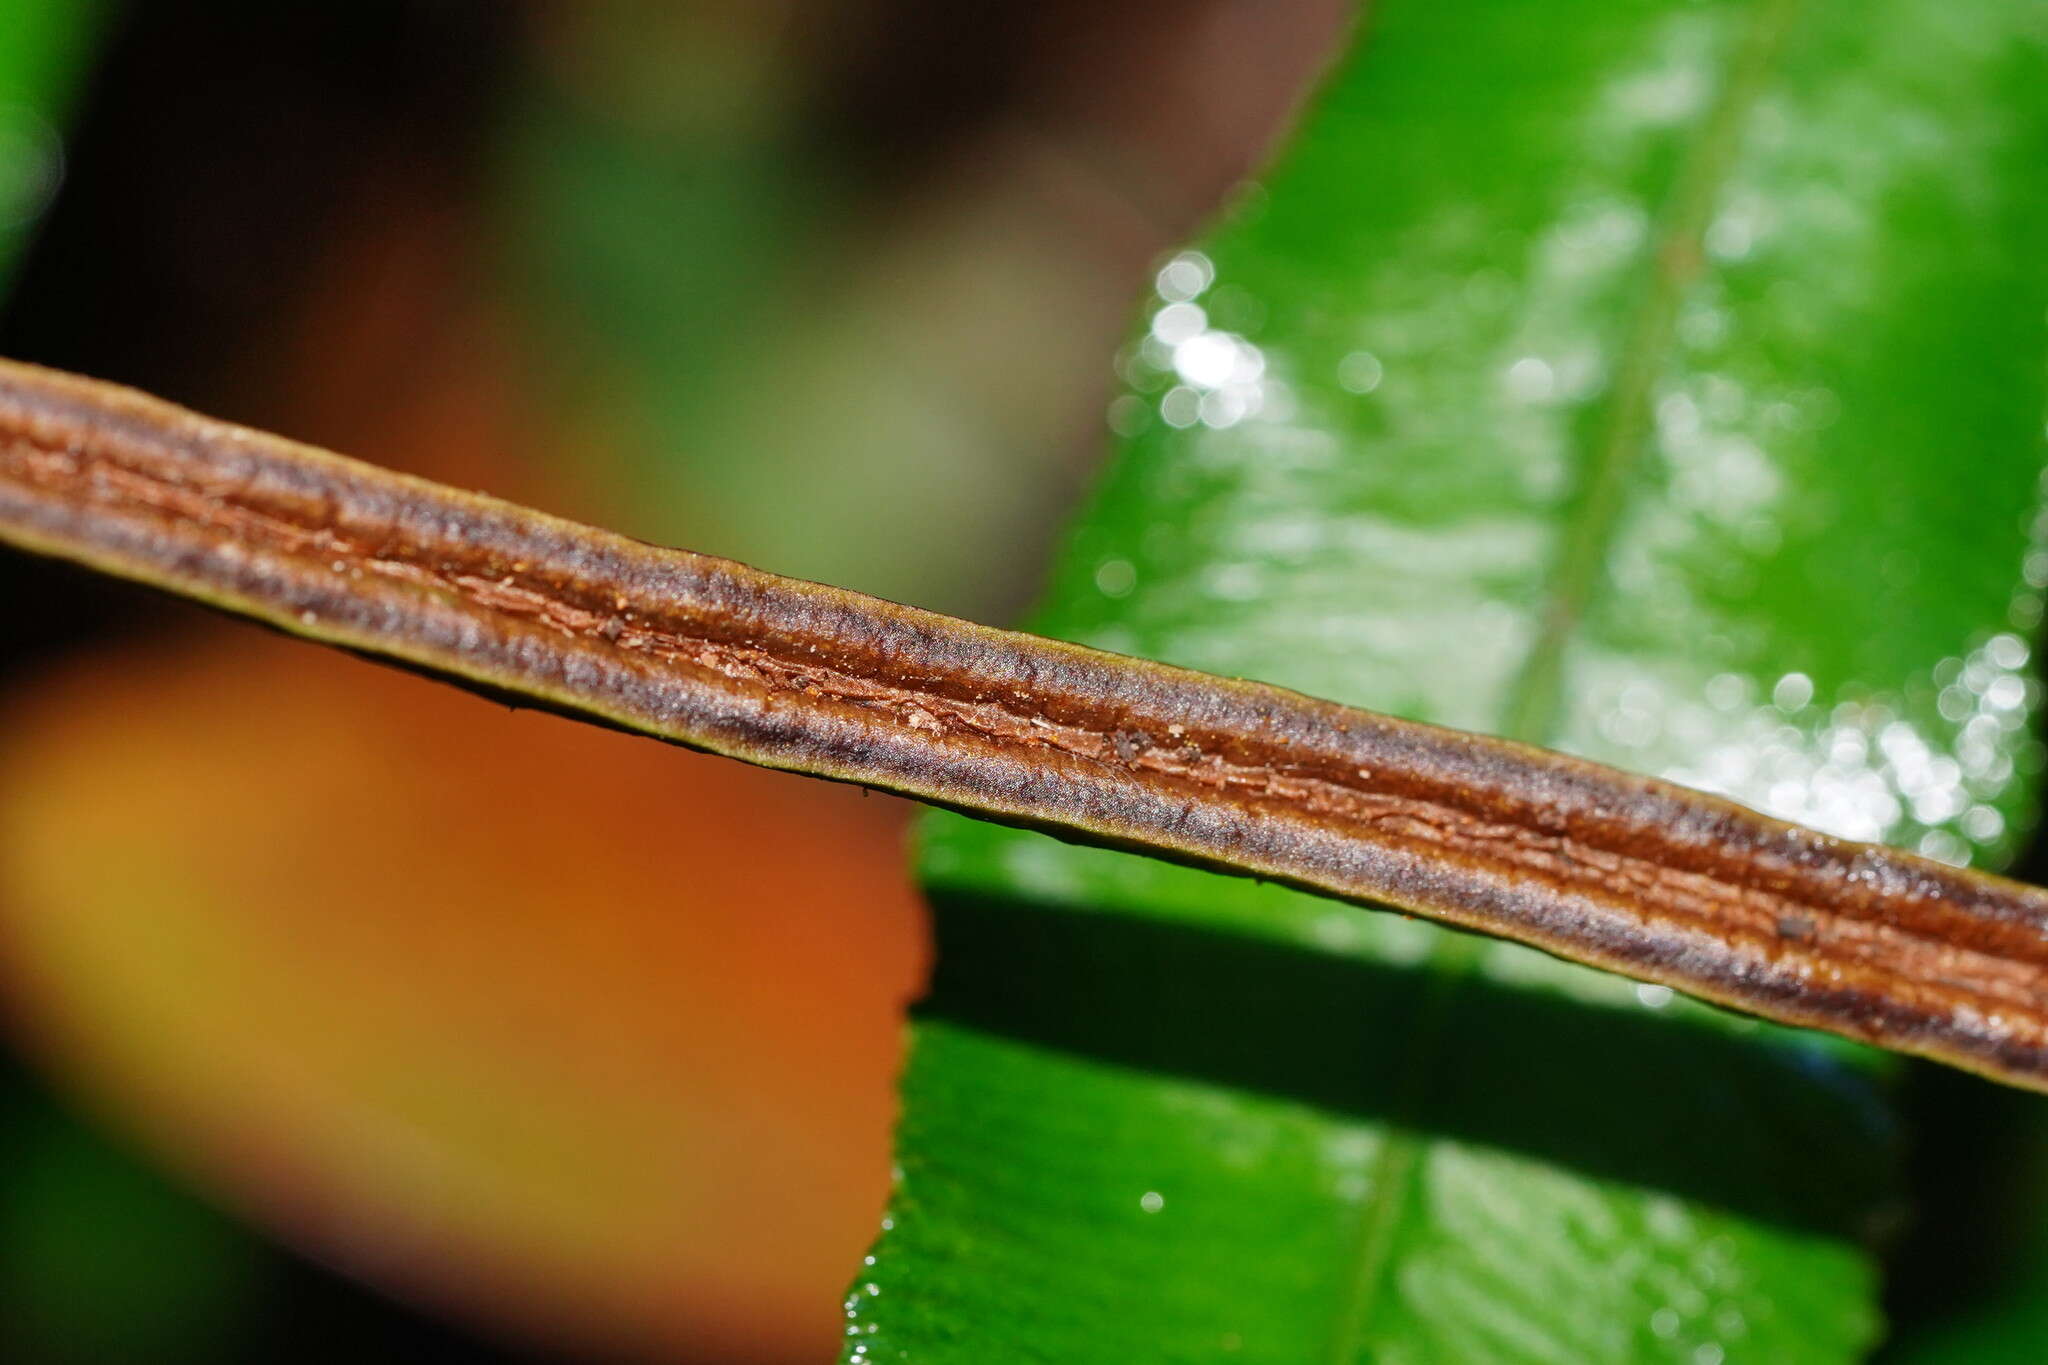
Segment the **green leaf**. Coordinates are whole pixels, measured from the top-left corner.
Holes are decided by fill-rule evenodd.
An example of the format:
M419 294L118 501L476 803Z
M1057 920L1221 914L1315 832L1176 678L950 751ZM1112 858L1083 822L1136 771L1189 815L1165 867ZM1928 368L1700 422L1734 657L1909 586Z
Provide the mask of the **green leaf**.
M100 25L102 6L97 0L0 0L0 289L10 280L15 259L61 177L62 157L56 125Z
M2043 6L1912 6L1874 19L1852 3L1445 5L1385 0L1281 163L1202 248L1167 263L1111 418L1126 438L1070 539L1036 630L1462 727L1496 730L1713 789L1836 832L1996 864L2031 821L2028 650L2048 561L2038 544L2044 386ZM849 1361L1817 1362L1856 1359L1879 1335L1873 1246L1897 1220L1896 1137L1883 1064L1851 1047L1764 1026L1529 952L1263 887L941 815L925 825L922 866L937 917L938 978L916 1024L891 1218L848 1302Z
M1914 1077L1911 1112L1923 1122L1915 1140L1916 1185L1931 1186L1938 1201L1921 1211L1898 1263L1902 1282L1892 1295L1897 1333L1880 1358L1887 1365L2035 1365L2048 1339L2048 1107L2039 1097L1930 1068Z

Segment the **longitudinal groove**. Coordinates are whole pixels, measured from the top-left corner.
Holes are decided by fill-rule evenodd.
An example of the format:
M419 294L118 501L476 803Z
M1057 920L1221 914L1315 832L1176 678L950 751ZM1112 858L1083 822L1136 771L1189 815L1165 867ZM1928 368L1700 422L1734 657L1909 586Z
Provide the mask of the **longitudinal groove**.
M1284 691L983 627L698 555L656 547L213 421L115 386L0 361L0 540L155 585L323 641L561 711L760 764L854 782L1065 835L1277 880L1506 937L1788 1022L1816 1026L2048 1090L2048 893L1782 824L1723 801L1519 744L1409 723Z

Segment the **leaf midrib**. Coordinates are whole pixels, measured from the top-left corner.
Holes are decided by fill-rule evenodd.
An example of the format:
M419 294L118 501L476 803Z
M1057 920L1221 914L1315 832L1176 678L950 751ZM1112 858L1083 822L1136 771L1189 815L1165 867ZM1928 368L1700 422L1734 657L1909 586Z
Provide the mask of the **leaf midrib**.
M1563 654L1595 591L1628 497L1631 476L1649 444L1654 389L1672 348L1682 296L1701 271L1704 233L1800 0L1757 0L1713 105L1702 120L1650 254L1650 275L1626 331L1621 360L1581 477L1581 489L1552 570L1529 653L1509 690L1499 734L1539 745L1551 737L1559 718ZM1387 1130L1373 1164L1348 1286L1332 1335L1331 1365L1354 1365L1371 1333L1418 1190L1417 1174L1427 1137L1410 1122L1436 1072L1459 987L1476 967L1485 942L1468 934L1443 935L1423 967L1434 979L1418 1018Z

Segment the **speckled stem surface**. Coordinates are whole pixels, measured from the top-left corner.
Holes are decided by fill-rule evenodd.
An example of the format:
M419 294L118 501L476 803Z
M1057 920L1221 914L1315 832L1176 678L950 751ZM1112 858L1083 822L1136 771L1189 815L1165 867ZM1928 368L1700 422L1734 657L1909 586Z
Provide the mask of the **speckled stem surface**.
M1522 942L1767 1017L1927 1056L2026 1087L2048 1090L2048 892L1890 849L1834 839L1686 789L1512 742L1394 719L1273 688L990 628L688 552L660 548L213 420L110 384L0 360L0 541L190 597L297 634L562 712L762 765L866 785L996 819L1401 910Z

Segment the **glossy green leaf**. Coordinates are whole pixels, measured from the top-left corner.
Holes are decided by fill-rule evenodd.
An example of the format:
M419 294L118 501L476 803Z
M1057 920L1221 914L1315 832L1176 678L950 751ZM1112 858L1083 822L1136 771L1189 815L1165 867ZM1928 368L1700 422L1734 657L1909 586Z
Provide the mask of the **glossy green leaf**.
M2048 561L2037 545L2045 394L2042 5L1867 8L1844 1L1433 5L1384 0L1276 169L1203 246L1164 265L1111 420L1126 437L1067 545L1037 630L1453 725L1509 733L1712 789L1834 831L1997 864L2031 820L2028 650ZM1886 1065L1850 1047L1763 1026L1521 950L1259 886L942 815L926 824L922 865L938 918L938 978L917 1022L890 1223L848 1300L849 1361L1821 1362L1857 1359L1879 1336L1874 1248L1900 1216Z

